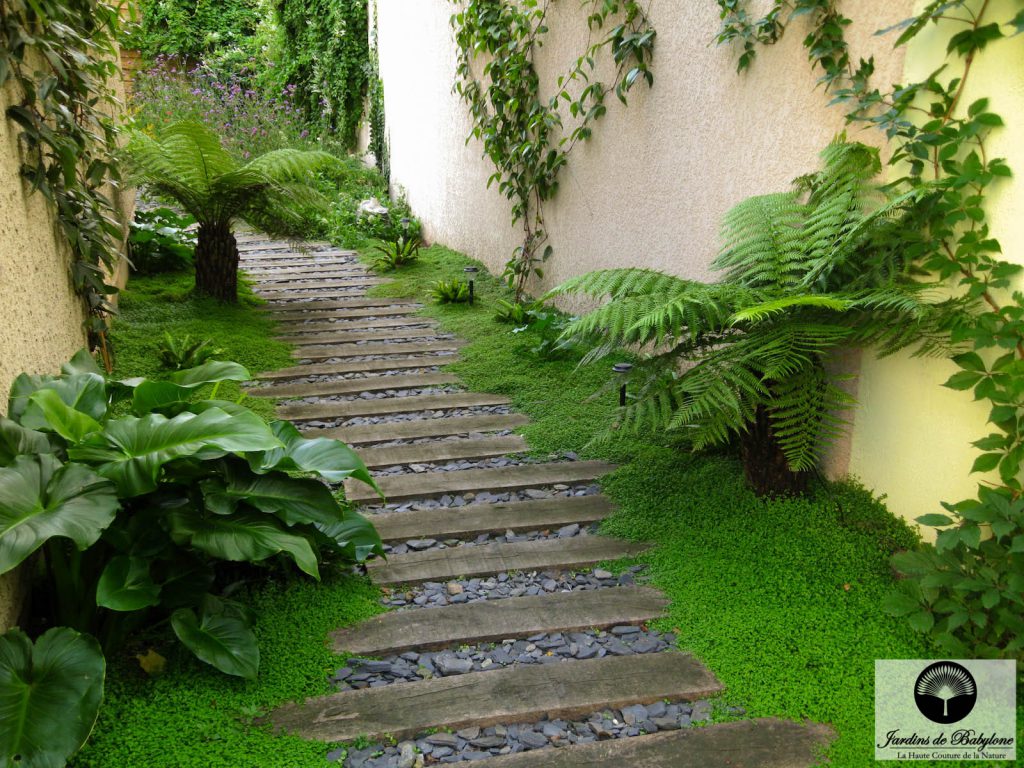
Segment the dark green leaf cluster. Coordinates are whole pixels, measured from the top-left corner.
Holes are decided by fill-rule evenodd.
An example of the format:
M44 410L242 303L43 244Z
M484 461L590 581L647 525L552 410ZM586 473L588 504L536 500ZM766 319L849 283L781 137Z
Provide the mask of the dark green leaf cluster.
M85 303L90 341L105 350L106 319L114 310L109 298L117 291L105 281L121 259L118 247L122 233L117 203L110 195L117 187L119 172L112 153L117 143L114 117L119 107L109 86L118 75L116 36L120 19L117 7L98 0L0 0L0 87L16 95L5 116L17 125L20 145L24 151L21 172L33 191L41 193L54 209L58 236L70 247L72 284Z
M419 250L422 243L419 237L412 235L400 235L396 240L383 243L375 247L374 268L382 272L392 271L415 262L419 256Z
M592 347L584 362L596 360L624 346L643 349L649 353L634 373L633 398L623 413L620 426L635 430L684 429L697 448L725 442L732 434L746 432L760 410L768 413L773 435L793 472L815 468L822 446L840 434L844 424L835 412L851 404L826 367L833 350L846 345L873 346L885 354L912 346L921 355L944 350L950 329L964 308L964 301L938 299L908 276L909 266L898 236L913 210L914 196L887 196L871 181L880 168L876 149L839 140L823 151L823 170L799 180L797 191L748 198L726 214L723 226L724 247L712 266L724 272L723 280L708 285L641 268L598 271L565 282L553 294L582 294L610 300L568 326L564 336Z
M358 562L382 552L380 540L370 522L341 506L323 480L336 483L351 477L374 486L365 465L347 445L330 439L305 440L287 421L268 424L240 404L215 399L221 382L248 380L248 373L236 363L212 361L174 374L167 380L106 380L83 350L56 376L20 375L12 385L7 417L0 419L0 573L9 571L40 549L52 604L49 614L54 620L97 635L109 649L153 615L169 615L178 638L201 659L234 676L255 677L260 656L244 607L216 594L241 573L226 564L288 559L304 573L319 579L319 560L327 555Z
M435 303L442 304L465 303L469 301L469 286L467 282L463 280L454 279L437 281L433 287L431 292Z
M534 0L453 0L460 8L450 19L459 53L455 91L468 106L474 124L469 139L479 140L496 171L489 179L511 203L512 223L522 223L525 238L505 267L505 276L520 301L530 277L543 277L542 265L552 254L544 224L543 204L557 193L560 175L574 146L592 136L594 123L606 113L605 97L610 86L596 76L601 54L608 51L615 66L614 93L625 105L626 95L639 80L653 86L653 74L650 68L656 34L644 9L637 0L584 0L589 31L598 36L557 81L554 97L544 98L533 59L547 32L547 4ZM567 128L563 113L566 108L572 121Z
M167 207L148 210L137 210L128 238L129 256L133 272L146 275L181 271L192 267L197 236L189 228L195 221L194 217L179 214Z
M137 50L149 60L159 56L172 57L181 62L194 62L219 49L236 48L247 48L254 37L260 21L258 0L219 0L215 3L201 0L140 0L137 9L139 20L126 37L123 45Z

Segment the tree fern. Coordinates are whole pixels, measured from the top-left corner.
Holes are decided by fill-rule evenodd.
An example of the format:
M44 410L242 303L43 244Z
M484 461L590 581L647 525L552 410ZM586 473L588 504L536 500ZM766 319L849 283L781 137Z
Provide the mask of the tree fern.
M949 354L951 330L971 301L948 298L911 279L913 265L900 233L924 199L919 194L890 198L872 181L880 168L877 150L840 139L822 151L823 168L798 180L794 191L753 197L738 204L723 219L724 246L712 264L724 274L719 282L704 284L645 269L605 270L570 279L549 295L580 294L605 300L602 305L572 322L565 335L591 347L586 363L626 345L644 355L632 376L632 398L620 415L617 428L642 432L654 429L681 430L698 450L741 436L749 477L764 477L750 468L749 461L771 462L779 455L789 475L758 488L763 492L801 487L798 479L818 464L823 447L841 435L845 425L838 414L853 404L828 373L827 362L836 349L848 345L873 347L882 355L909 348L916 354Z

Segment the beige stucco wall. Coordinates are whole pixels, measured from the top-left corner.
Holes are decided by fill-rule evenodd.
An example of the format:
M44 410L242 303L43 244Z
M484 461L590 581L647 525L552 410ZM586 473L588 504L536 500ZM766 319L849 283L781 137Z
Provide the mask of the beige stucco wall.
M16 125L0 117L0 414L6 412L6 400L11 382L21 372L46 373L57 372L61 364L85 345L83 304L74 292L70 276L70 253L65 243L60 241L47 201L39 194L30 194L20 175L20 157ZM0 633L15 622L20 604L21 581L16 571L0 576ZM0 116L12 101L12 90L0 88ZM126 263L122 262L112 279L116 285L123 285L126 277ZM130 197L126 196L121 208L127 221L133 212ZM123 96L119 77L114 84L118 95Z

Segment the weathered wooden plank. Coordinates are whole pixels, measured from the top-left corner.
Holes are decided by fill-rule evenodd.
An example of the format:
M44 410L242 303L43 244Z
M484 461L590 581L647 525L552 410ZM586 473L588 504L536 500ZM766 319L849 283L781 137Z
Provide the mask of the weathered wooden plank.
M436 338L440 333L435 329L430 327L421 329L395 329L370 331L359 329L349 331L317 332L311 332L301 335L279 336L277 338L297 346L315 346L339 343L343 344L367 341L394 339L423 338Z
M313 301L273 302L263 305L260 309L276 313L280 312L290 314L310 312L315 312L321 310L340 310L373 307L387 308L392 307L411 307L422 308L421 304L412 299L398 299L383 297L352 297L348 298L330 299Z
M394 316L374 317L369 320L358 320L339 319L335 322L301 322L295 319L283 320L276 320L283 340L289 340L299 335L317 332L367 330L411 327L436 327L436 323L432 319L403 312ZM362 310L370 316L368 310Z
M722 690L722 686L709 670L690 655L674 652L516 667L481 673L442 678L339 693L280 708L268 717L277 729L307 738L330 742L347 741L363 735L378 739L386 734L398 739L413 737L430 728L458 729L474 725L484 726L537 720L545 714L553 718L569 719L602 709L652 703L662 699L700 699Z
M833 729L817 724L803 724L775 719L759 719L717 724L706 727L664 732L648 736L592 742L588 744L538 750L492 758L480 763L488 768L642 768L810 768L821 764L820 754L835 737Z
M317 436L330 437L341 440L351 445L368 445L399 440L493 432L508 430L529 423L529 418L522 414L513 413L478 416L451 417L359 426L324 429L304 430L303 434L309 437Z
M243 268L245 272L250 278L263 282L273 282L282 280L323 278L328 279L336 277L341 278L347 278L355 276L362 276L370 274L363 266L354 263L350 264L341 263L336 265L300 266L295 267L283 266L274 268L269 266Z
M510 435L508 436L473 438L375 448L361 449L360 455L367 467L378 468L406 464L420 464L503 456L523 452L529 449L522 435Z
M466 578L513 571L559 570L580 568L605 561L638 555L649 548L649 544L596 535L586 535L563 539L545 539L513 543L498 543L429 550L398 555L390 555L388 561L372 561L367 565L372 581L379 585L414 584L430 581L444 581L462 577Z
M395 542L418 538L446 539L451 538L468 539L484 533L502 533L508 530L521 531L556 529L572 523L589 524L603 519L612 513L615 507L605 495L589 495L577 497L563 497L517 502L476 504L455 508L426 509L409 512L380 513L373 516L373 522L384 541ZM359 454L365 461L373 449L362 449Z
M293 278L287 278L283 280L260 280L256 286L256 291L265 296L274 293L291 294L295 292L308 291L318 291L336 288L345 289L359 287L368 287L385 283L390 281L377 277L363 274L315 281L297 280Z
M385 343L373 344L343 344L327 346L317 346L303 347L292 352L292 358L313 360L322 359L369 356L374 355L409 355L428 352L454 351L466 345L464 341L457 339L429 342L389 344Z
M590 482L614 470L614 465L595 461L579 461L529 464L489 469L473 469L454 472L439 472L401 475L379 478L378 483L389 502L429 498L443 495L485 490L497 493L528 488L535 488L563 483L571 484ZM347 486L349 499L358 503L378 499L375 493L362 490L356 485Z
M422 305L412 304L398 306L386 306L349 309L299 310L295 311L281 310L275 310L273 315L275 322L288 325L299 324L307 320L317 321L334 319L377 318L417 315Z
M428 368L449 363L458 358L454 354L449 356L428 355L391 358L380 360L358 361L301 365L260 373L257 378L266 380L300 378L308 376L380 371L410 368Z
M330 636L334 652L373 656L381 656L409 651L432 650L472 643L496 642L505 638L526 637L541 633L569 632L620 625L636 625L661 617L669 601L660 591L647 587L622 587L597 590L554 593L417 610L395 611L381 614L356 625L332 632Z
M507 397L473 392L456 392L433 395L423 395L337 402L326 402L306 405L282 406L276 410L281 418L300 420L328 418L344 418L382 415L424 410L438 410L479 406L492 406L506 404L510 401Z
M435 372L409 375L371 376L354 379L343 379L327 382L273 385L246 391L250 396L276 398L295 398L351 394L370 392L439 386L458 383L459 379L455 375L444 372Z

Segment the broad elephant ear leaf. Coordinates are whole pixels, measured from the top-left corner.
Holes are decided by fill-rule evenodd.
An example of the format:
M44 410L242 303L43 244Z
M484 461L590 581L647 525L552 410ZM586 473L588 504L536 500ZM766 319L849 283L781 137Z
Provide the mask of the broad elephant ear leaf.
M172 627L179 640L201 660L228 674L251 680L257 677L260 658L259 650L255 635L242 617L229 611L217 612L204 603L204 609L199 617L192 608L182 608L174 612L171 617Z
M103 434L93 436L88 444L75 447L68 452L73 460L92 463L99 473L115 482L122 496L133 497L156 490L160 469L171 460L200 453L267 450L280 446L280 442L261 419L251 412L231 414L217 408L211 408L200 414L186 412L169 419L159 414L151 414L141 418L129 417L109 421Z
M151 577L148 560L139 557L122 555L114 557L108 562L101 575L97 585L96 596L97 605L116 611L131 612L160 603L160 585L156 584Z
M85 466L74 463L63 465L53 455L18 456L9 467L0 468L0 573L11 570L52 537L70 538L83 551L96 542L105 528L113 521L120 504L113 484Z
M17 765L26 768L60 768L87 740L95 723L103 695L105 661L98 643L91 637L63 627L49 629L33 646L28 637L19 630L12 630L0 638L0 765Z
M341 520L327 524L316 524L316 528L335 543L338 552L351 561L362 562L373 556L383 556L384 552L381 539L373 524L365 517L353 511L347 510Z
M89 415L76 409L65 403L54 389L41 389L30 395L26 411L22 420L25 425L39 430L55 432L70 443L75 444L83 441L88 435L102 430L102 425Z
M179 410L188 403L191 395L191 389L166 381L154 381L146 380L138 384L132 391L132 411L137 415L141 416L173 407Z
M209 361L197 367L176 372L170 376L170 381L182 387L195 388L202 385L224 381L250 381L251 376L247 369L235 362L221 361Z
M88 350L83 348L74 355L69 362L62 365L62 373L69 375L84 373L90 373L100 375L104 375L102 370Z
M79 373L70 375L38 377L23 374L16 379L11 391L11 397L9 403L9 415L24 426L37 429L46 426L46 417L33 406L33 396L40 391L53 391L59 396L60 400L70 408L98 421L103 419L107 412L108 398L106 381L101 375L92 373Z
M341 508L328 487L321 481L314 479L294 478L279 472L267 474L254 474L242 463L231 463L226 467L226 480L207 483L203 488L207 508L218 514L230 514L242 502L269 514L274 514L289 525L312 523L327 525L339 522L343 515Z
M250 465L255 472L264 473L273 470L315 472L328 481L339 482L352 477L370 486L379 493L379 489L362 460L354 450L341 441L325 438L305 439L291 422L276 421L271 424L271 428L282 444L283 448L248 455Z
M45 434L25 428L9 419L0 416L0 466L10 464L16 456L52 453L53 449Z

